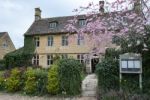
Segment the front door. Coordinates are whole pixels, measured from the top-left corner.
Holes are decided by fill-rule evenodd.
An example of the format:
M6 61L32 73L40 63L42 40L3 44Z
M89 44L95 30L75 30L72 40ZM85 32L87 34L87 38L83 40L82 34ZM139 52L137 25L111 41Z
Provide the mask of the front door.
M94 73L96 69L96 66L99 62L99 58L93 58L91 61L92 69L92 73Z

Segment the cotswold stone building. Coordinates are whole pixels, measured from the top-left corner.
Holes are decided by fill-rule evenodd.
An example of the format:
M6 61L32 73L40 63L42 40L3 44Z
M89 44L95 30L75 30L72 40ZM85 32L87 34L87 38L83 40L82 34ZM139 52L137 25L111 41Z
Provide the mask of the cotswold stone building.
M15 47L10 37L9 38L9 34L6 32L0 32L0 60L2 60L5 55L6 54L15 50Z
M101 54L99 55L94 55L90 56L85 62L84 56L85 54L89 54L91 49L90 46L85 38L78 36L74 37L72 40L72 42L70 42L68 36L66 35L68 32L65 27L67 25L67 21L72 19L75 17L73 16L56 17L46 18L41 18L41 12L40 8L35 8L35 20L31 26L24 35L26 38L26 36L30 36L34 38L36 48L35 49L35 55L32 60L32 61L34 65L38 65L43 67L46 68L51 67L49 66L53 64L53 60L55 56L55 55L59 55L62 58L74 58L80 61L81 63L84 62L86 66L86 70L89 74L90 73L95 71L95 66L98 62L101 56ZM86 23L86 15L81 15L79 16L78 17L78 27L81 27L85 25ZM100 1L100 2L103 6L99 9L103 12L104 12L104 1Z

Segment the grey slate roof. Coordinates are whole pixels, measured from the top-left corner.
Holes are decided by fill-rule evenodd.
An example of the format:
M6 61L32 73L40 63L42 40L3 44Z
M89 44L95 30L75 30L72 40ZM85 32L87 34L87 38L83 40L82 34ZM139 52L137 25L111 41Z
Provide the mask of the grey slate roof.
M63 17L58 17L46 18L42 18L39 20L33 22L33 23L24 35L38 35L53 34L66 33L68 32L65 28L68 23L68 21L73 19L75 17L73 16L61 16ZM56 28L50 28L49 25L50 22L56 22L58 23ZM86 19L88 18L85 14L83 15L79 15L78 14L77 19ZM103 17L109 17L109 14L111 13L104 13L104 15L96 14L97 15ZM122 15L123 15L127 13L132 13L130 12L134 10L127 10L129 11L125 11ZM118 13L119 12L111 12L112 15L114 15ZM80 28L80 26L78 25L75 27ZM90 16L89 17L90 19Z
M39 35L50 34L48 33L52 34L61 33L66 33L67 31L65 28L65 26L69 23L67 22L75 17L73 16L62 16L64 17L59 17L47 18L43 18L39 20L33 22L33 24L31 26L24 35L34 35L41 34ZM49 28L49 23L51 22L56 22L58 23L56 28ZM85 19L85 15L81 15L77 17L79 18L77 19Z

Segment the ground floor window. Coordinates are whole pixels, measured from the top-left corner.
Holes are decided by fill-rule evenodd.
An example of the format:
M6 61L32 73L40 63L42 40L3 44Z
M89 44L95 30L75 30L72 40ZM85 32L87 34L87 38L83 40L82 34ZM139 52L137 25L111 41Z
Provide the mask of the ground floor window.
M33 65L37 65L38 67L39 63L39 55L34 55L33 58L33 63L32 61Z
M47 55L47 65L52 65L53 63L53 55Z
M63 54L61 55L62 59L68 59L68 55L67 54Z
M82 54L78 54L77 56L77 60L81 63L84 63L84 55Z

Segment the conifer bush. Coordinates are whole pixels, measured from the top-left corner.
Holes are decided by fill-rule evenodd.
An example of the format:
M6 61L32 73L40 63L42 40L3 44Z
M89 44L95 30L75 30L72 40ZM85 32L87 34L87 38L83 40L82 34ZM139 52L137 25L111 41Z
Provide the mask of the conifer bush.
M20 90L20 88L21 82L20 84L21 77L20 70L17 68L15 68L11 70L11 74L9 78L6 79L5 87L8 92L15 92Z
M56 65L52 65L48 73L48 78L47 87L48 93L52 94L53 95L58 94L59 90L59 86L58 73L58 66Z
M81 76L82 72L82 64L77 61L73 59L62 59L59 64L58 72L60 85L60 88L63 93L70 95L75 95L80 93L81 91L81 86L82 80Z

